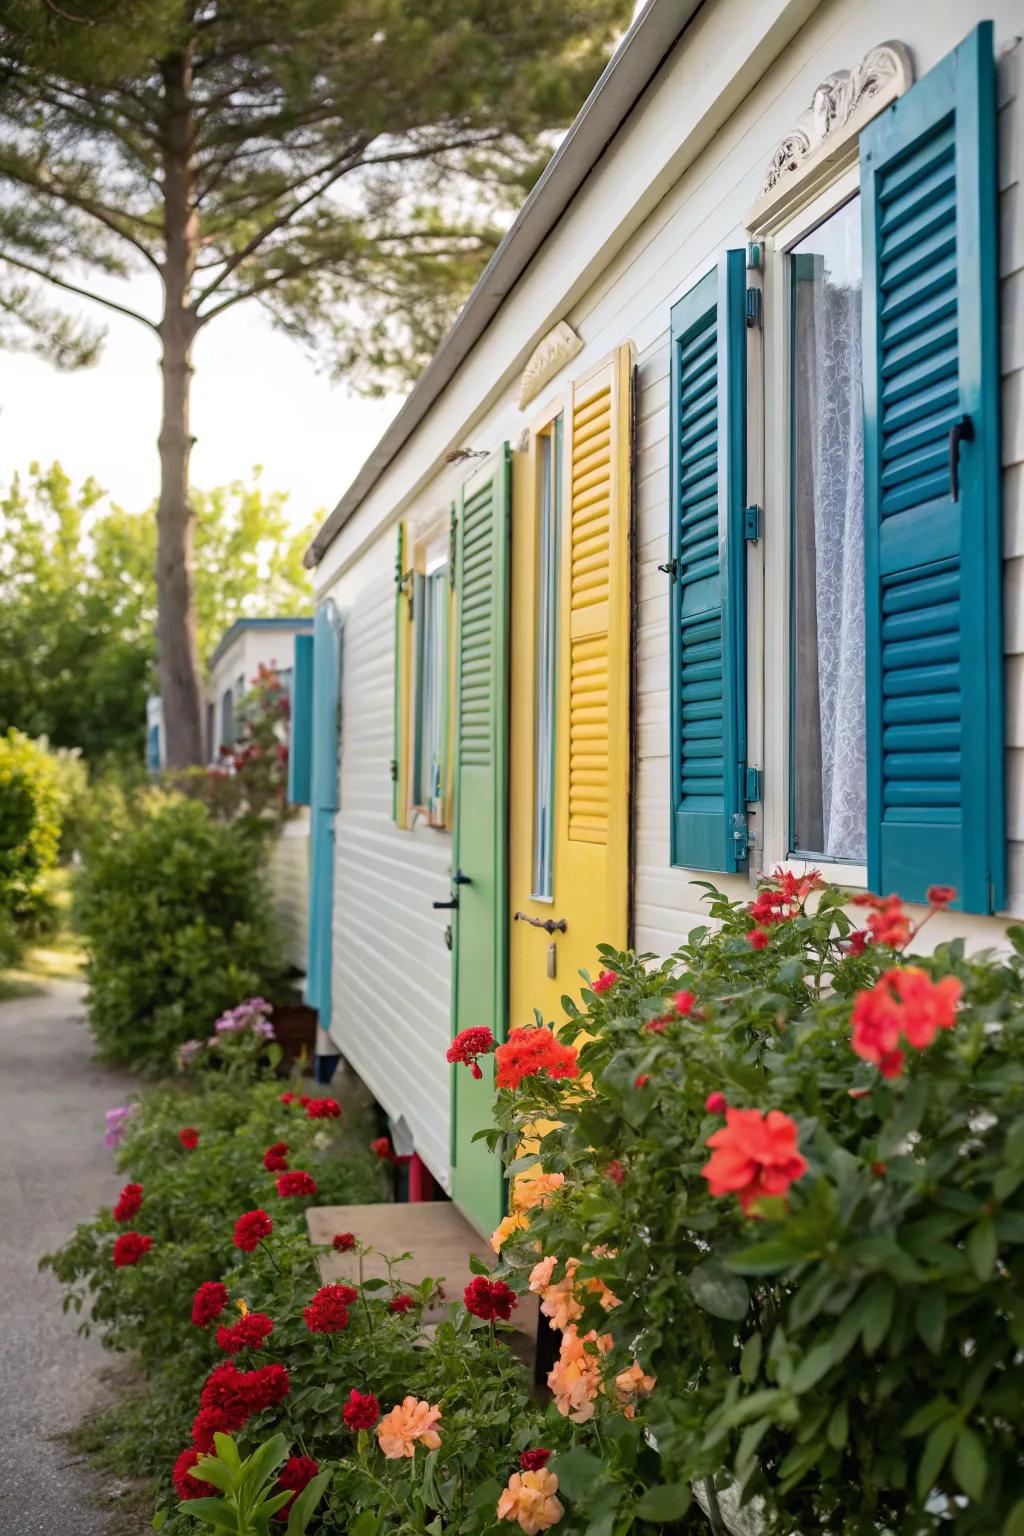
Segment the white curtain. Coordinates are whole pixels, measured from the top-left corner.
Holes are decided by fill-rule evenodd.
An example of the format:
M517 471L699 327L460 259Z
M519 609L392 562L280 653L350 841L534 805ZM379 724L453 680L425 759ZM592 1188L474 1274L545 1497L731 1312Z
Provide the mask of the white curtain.
M819 711L820 715L823 854L837 858L866 858L866 794L864 648L864 481L860 287L832 286L826 273L815 285L814 380L810 393L814 520Z

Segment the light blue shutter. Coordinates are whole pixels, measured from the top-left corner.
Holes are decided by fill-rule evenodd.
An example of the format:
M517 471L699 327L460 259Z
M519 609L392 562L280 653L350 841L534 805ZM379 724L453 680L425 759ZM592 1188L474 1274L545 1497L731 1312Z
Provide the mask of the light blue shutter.
M291 803L309 805L311 796L311 763L313 720L313 699L314 639L311 634L296 635L292 676L288 770L288 798Z
M1002 673L997 325L996 116L992 26L986 21L861 135L864 283L865 520L868 828L869 880L873 888L920 900L931 882L955 885L963 909L987 913L1003 903Z
M340 660L341 649L340 622L332 602L318 606L315 616L313 642L313 704L311 756L311 843L308 959L305 1000L319 1011L319 1025L326 1030L330 1028L334 850L334 819L338 804Z
M674 306L671 313L670 606L672 863L680 867L729 872L745 867L747 850L745 804L746 746L746 647L744 505L745 425L745 255L731 250L714 269Z

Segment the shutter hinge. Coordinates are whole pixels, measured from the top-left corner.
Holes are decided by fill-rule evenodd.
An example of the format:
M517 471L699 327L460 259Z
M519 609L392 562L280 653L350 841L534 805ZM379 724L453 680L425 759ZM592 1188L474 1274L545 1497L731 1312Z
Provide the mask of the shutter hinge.
M761 802L763 798L763 779L762 770L758 768L747 767L745 771L745 798L747 802Z
M398 761L394 758L390 760L389 770L390 768L390 778L393 783L397 783L398 779Z
M744 523L743 527L744 539L749 542L757 542L761 536L762 512L760 506L756 505L747 506L744 510Z
M762 293L760 288L748 287L746 291L746 324L748 328L760 329L762 325Z
M657 569L674 579L678 572L678 560L674 557L667 562L658 565Z

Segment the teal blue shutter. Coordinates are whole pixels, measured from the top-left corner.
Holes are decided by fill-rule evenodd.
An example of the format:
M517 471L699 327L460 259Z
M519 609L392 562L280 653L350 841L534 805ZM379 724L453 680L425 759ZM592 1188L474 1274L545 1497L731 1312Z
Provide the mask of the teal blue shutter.
M290 803L308 805L311 797L311 766L313 715L313 663L314 641L312 634L296 635L292 677L288 769L288 799Z
M932 882L954 885L965 911L996 911L1004 902L1003 752L998 385L995 71L991 22L985 22L860 136L864 266L864 376L868 871L871 887L919 901Z
M330 1028L334 850L334 819L338 804L340 657L341 648L340 621L332 602L318 606L315 616L313 642L313 705L311 762L310 895L308 955L305 1000L318 1010L320 1027Z
M744 531L746 351L744 252L728 251L718 266L673 306L671 313L670 601L672 864L709 871L735 871L746 866L746 572Z

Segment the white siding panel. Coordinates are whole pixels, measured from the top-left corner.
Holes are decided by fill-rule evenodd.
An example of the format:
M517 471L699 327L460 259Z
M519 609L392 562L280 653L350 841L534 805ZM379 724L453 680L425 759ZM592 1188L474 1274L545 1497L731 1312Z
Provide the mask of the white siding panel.
M1007 660L1004 681L1006 704L1006 809L1008 914L1024 917L1024 705L1024 547L1024 510L1021 503L1024 478L1024 217L1024 190L1021 183L1021 143L1024 138L1024 103L1021 82L1024 47L1020 42L1000 58L998 67L999 123L1001 370L1001 402L1004 575L1004 644Z
M394 622L393 539L382 539L331 591L342 619L341 730L339 810L335 821L335 872L332 1034L340 1049L393 1120L404 1119L418 1153L444 1188L449 1188L449 1068L444 1058L449 1036L450 955L444 943L445 915L432 911L431 902L448 895L451 840L447 834L421 825L410 831L397 828L391 818L391 784Z

